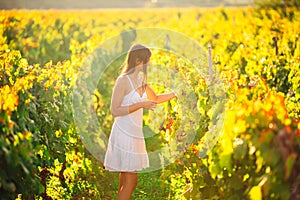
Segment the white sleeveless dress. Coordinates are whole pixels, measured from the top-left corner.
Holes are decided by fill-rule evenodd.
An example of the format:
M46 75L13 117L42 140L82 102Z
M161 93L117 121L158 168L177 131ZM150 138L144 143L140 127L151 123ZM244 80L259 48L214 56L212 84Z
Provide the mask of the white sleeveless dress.
M143 108L124 116L120 116L115 118L109 138L108 145L104 161L105 170L106 169L110 171L121 172L135 172L140 171L145 168L149 167L149 160L147 152L142 129L143 123ZM129 77L130 76L125 75L128 79L132 89L132 91L125 95L122 102L122 106L127 106L138 102L146 100L146 92L141 97L135 89Z

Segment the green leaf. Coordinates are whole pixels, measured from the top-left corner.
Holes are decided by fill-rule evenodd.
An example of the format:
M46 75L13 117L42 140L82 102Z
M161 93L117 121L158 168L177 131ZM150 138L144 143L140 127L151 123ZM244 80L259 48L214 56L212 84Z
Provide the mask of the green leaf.
M294 153L290 155L289 155L286 161L285 162L285 178L283 179L287 180L290 176L294 165L297 157L297 155L298 154Z
M239 190L243 188L243 183L239 177L237 176L239 175L233 174L232 175L229 180L229 186L235 190Z
M246 141L242 140L244 141L242 143L237 145L236 147L235 145L234 152L234 158L238 160L241 159L243 159L247 153L248 151L248 147Z

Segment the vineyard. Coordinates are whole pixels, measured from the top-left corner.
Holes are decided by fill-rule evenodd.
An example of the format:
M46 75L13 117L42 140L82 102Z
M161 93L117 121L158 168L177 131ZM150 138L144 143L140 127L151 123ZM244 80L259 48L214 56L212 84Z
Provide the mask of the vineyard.
M110 100L113 87L125 57L125 53L117 57L112 51L103 52L98 47L112 40L113 48L125 52L136 39L134 33L138 34L143 30L159 30L177 33L199 44L207 55L211 45L213 77L216 79L213 90L209 78L209 60L202 59L202 63L192 62L187 58L193 53L186 42L168 38L163 39L164 49L153 49L148 79L156 92L163 93L171 89L177 92L178 98L157 107L155 112L144 112L144 122L147 150L152 152L163 147L170 147L170 152L177 152L175 160L170 158L174 155L168 155L168 163L157 163L161 166L149 172L139 173L139 182L132 199L249 199L253 200L268 199L300 199L300 19L300 11L295 8L276 9L234 8L213 8L102 10L60 11L56 10L0 10L0 144L0 199L116 199L118 187L118 174L105 171L97 154L106 148L101 139L108 137L113 120L110 110ZM93 71L100 67L102 57L107 55L114 59L106 64L105 69L98 80L92 72L86 73L84 67L88 64ZM181 55L171 50L173 44L186 44ZM85 115L91 113L101 127L100 133ZM155 32L145 33L145 41L156 36ZM80 94L91 93L91 98L85 101ZM94 55L94 60L89 63L90 55ZM96 87L91 90L88 86L92 84ZM183 110L186 103L189 109ZM88 110L78 109L87 106ZM189 98L189 103L183 102Z

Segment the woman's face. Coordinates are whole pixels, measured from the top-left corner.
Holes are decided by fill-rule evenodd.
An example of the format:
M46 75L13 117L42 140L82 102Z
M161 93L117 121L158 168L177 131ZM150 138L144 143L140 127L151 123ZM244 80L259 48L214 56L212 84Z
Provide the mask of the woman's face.
M145 64L147 67L150 66L151 62L150 63L150 58L149 61Z
M151 62L150 63L150 58L149 61L145 64L142 63L144 62L139 62L136 66L136 70L141 71L145 71L148 66L150 66Z

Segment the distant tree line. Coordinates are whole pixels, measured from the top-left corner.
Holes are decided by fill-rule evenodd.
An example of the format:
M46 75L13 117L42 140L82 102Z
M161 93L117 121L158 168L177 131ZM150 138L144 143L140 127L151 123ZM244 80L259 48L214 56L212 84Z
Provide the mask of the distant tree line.
M268 8L279 9L289 7L300 7L300 1L298 0L254 0L254 3L260 7L263 8Z

